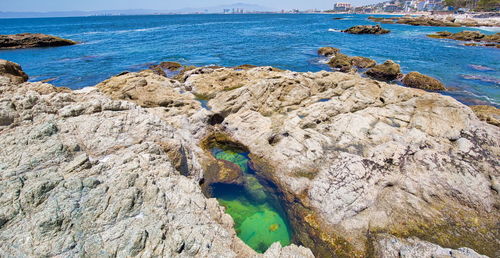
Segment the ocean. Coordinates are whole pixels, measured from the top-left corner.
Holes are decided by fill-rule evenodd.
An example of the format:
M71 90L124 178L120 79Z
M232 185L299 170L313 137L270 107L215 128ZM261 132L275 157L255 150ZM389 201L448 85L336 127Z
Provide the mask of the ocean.
M400 64L404 73L416 71L438 78L450 89L442 94L449 95L466 104L486 104L500 106L500 49L462 46L463 42L448 40L427 38L426 34L444 30L456 32L472 28L421 27L384 23L383 28L391 29L392 33L384 35L350 35L338 31L357 25L376 24L367 19L367 15L299 14L243 14L239 15L165 15L16 19L0 19L0 34L13 34L25 32L50 34L80 42L77 46L0 51L0 58L19 63L30 76L31 81L51 80L51 84L77 89L93 85L124 71L140 71L152 64L164 61L175 61L183 64L200 66L209 65L234 66L244 64L262 65L302 72L311 71L330 70L324 59L317 56L316 52L319 47L330 46L340 48L344 54L370 57L380 63L390 59ZM500 28L473 28L488 34L499 32ZM332 17L342 17L342 20L333 20Z

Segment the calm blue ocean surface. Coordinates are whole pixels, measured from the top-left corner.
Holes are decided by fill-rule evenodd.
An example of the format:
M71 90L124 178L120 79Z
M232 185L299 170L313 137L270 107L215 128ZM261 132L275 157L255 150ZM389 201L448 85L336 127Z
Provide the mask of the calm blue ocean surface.
M0 19L0 34L12 34L26 32L50 34L82 42L74 46L52 48L0 51L0 58L19 63L30 76L30 81L36 81L55 78L51 83L76 89L93 85L123 71L138 71L153 63L164 61L176 61L184 64L201 66L212 65L233 66L243 64L268 65L295 71L317 71L330 69L316 54L318 47L331 46L340 48L345 54L370 57L381 63L389 58L401 64L404 72L416 71L433 76L443 81L451 90L443 94L450 95L467 104L487 104L500 105L500 49L460 46L463 42L426 38L426 34L445 30L457 32L468 28L419 27L404 25L382 25L393 31L389 35L351 35L335 31L356 25L375 24L367 19L368 15L284 14L243 15L181 15L93 17L19 19ZM498 33L499 29L485 28L480 30L484 33ZM344 20L333 20L332 17L344 17Z

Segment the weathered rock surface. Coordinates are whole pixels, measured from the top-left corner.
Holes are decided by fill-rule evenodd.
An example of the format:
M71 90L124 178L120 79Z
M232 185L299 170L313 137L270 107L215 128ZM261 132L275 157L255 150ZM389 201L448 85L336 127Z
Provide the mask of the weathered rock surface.
M32 33L20 33L22 34L8 35L0 35L0 50L11 49L29 48L46 47L53 47L73 45L77 43L76 42L69 40L49 35L44 34Z
M403 79L403 84L410 87L422 89L427 90L446 90L446 89L443 83L442 83L438 80L429 76L424 75L417 72L409 72Z
M492 106L481 105L477 105L475 106L470 106L470 107L478 117L481 120L486 122L500 127L500 109L497 108Z
M223 132L247 147L258 166L268 166L267 174L280 188L294 224L300 224L298 238L321 258L332 254L362 257L373 251L383 257L392 257L399 252L414 257L445 254L476 257L480 254L498 257L499 233L496 229L500 212L499 181L500 129L480 121L469 108L449 97L336 72L300 73L264 67L243 70L228 68L198 68L185 72L181 81L173 81L149 71L124 74L110 79L99 86L78 91L60 90L48 84L36 83L12 84L8 78L0 76L0 148L0 256L95 256L242 257L258 255L237 238L232 226L232 220L214 200L203 196L199 183L204 178L204 161L209 158L199 145L203 138L214 131ZM294 245L282 248L276 243L262 256L271 257L311 257L310 250ZM208 96L211 112L192 102L196 95ZM159 105L168 98L174 98L184 105ZM219 123L207 123L215 114L225 118ZM316 241L308 241L307 234Z
M20 65L6 60L0 59L0 76L3 76L9 78L12 83L20 83L24 82L28 80L28 76L22 69Z
M390 30L384 29L378 25L358 25L345 30L341 31L347 33L352 34L385 34L390 33Z
M329 55L324 55L330 57L328 65L335 69L339 71L348 73L349 72L354 72L357 70L354 68L362 68L362 69L374 67L376 65L376 61L372 59L365 57L357 56L353 57L340 53L340 50L336 49L335 52ZM322 47L318 50L318 54L325 52Z
M370 77L374 79L385 81L391 81L396 79L402 75L400 69L400 65L390 60L389 60L381 64L377 65L367 71L366 74Z

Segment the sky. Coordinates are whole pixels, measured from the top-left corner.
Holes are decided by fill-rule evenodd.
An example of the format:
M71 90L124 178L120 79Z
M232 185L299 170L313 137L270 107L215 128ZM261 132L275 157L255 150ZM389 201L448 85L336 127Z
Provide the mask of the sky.
M343 2L350 3L357 6L381 2L384 0L341 0L337 1L333 0L237 0L185 0L181 1L175 0L0 0L0 11L21 12L40 12L63 11L76 11L115 10L138 9L172 10L189 7L193 7L197 8L231 4L240 2L250 4L256 4L267 7L277 9L316 9L330 9L335 2Z

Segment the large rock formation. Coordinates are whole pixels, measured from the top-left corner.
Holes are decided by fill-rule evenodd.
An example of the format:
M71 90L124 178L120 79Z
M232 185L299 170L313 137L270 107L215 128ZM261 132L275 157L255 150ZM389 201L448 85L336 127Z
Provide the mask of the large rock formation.
M385 34L390 33L390 30L384 29L378 25L358 25L342 31L343 32L351 34Z
M0 35L0 50L11 49L29 48L44 47L53 47L73 45L77 43L76 42L69 40L49 35L44 34L32 33L20 33L22 34L8 35Z
M438 80L429 76L424 75L417 72L409 72L403 79L404 86L405 85L410 87L417 88L427 90L446 90L446 89L443 83L442 83Z
M469 108L446 96L371 80L355 75L334 72L302 73L259 67L244 70L228 68L197 68L185 72L181 81L173 81L148 71L118 75L99 85L78 91L60 90L48 84L36 83L13 84L8 78L0 77L0 161L0 256L110 256L229 257L258 255L237 238L232 226L232 220L215 200L205 197L202 190L209 155L199 144L212 133L226 134L247 148L258 167L278 186L296 233L296 242L307 246L319 257L341 256L360 257L373 254L388 258L403 254L415 257L430 255L477 257L481 254L498 257L499 233L495 228L499 220L500 196L498 162L500 133L499 128L480 121ZM283 248L276 243L262 256L271 257L306 257L312 255L308 249L294 245ZM207 96L211 111L194 102L197 95ZM218 118L216 123L209 122L216 114Z

